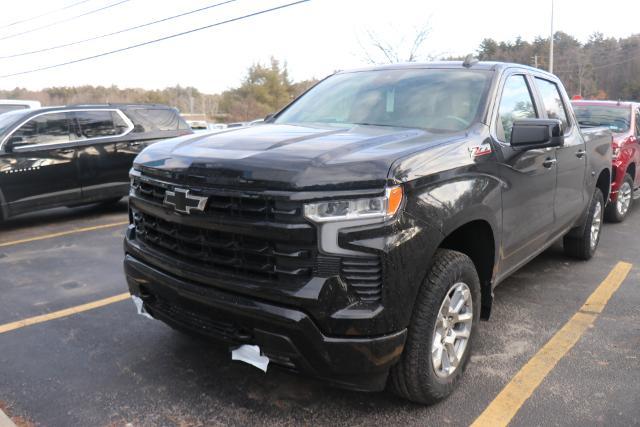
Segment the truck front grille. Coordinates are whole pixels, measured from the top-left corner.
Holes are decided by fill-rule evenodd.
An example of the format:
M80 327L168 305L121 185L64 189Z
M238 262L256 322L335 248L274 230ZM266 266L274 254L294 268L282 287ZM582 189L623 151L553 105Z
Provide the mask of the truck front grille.
M300 279L309 279L313 265L313 247L309 245L305 246L300 243L295 243L257 238L235 233L204 229L171 222L134 209L132 213L136 232L136 238L146 245L157 251L176 259L215 271L247 279L270 281Z
M382 301L382 267L379 257L366 258L325 256L318 252L316 229L303 218L302 203L246 193L227 193L219 189L189 188L192 194L208 197L204 211L186 215L170 213L171 208L163 205L166 192L180 186L171 183L136 177L132 183L131 215L137 240L148 248L160 255L182 262L197 272L219 277L265 284L284 283L302 285L311 278L340 276L361 301L374 303Z

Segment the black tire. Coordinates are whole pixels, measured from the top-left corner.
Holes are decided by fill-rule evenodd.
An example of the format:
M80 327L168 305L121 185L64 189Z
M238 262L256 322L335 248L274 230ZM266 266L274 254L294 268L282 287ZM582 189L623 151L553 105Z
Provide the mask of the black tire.
M563 245L565 254L571 257L583 260L588 260L593 257L597 249L601 234L604 200L603 194L600 189L596 188L589 205L587 219L583 225L578 229L570 231L563 239ZM597 236L595 240L595 244L592 245L591 232L599 210L599 226Z
M480 314L480 282L474 265L469 257L459 252L450 250L437 250L433 265L418 293L403 353L398 363L391 368L387 387L396 394L406 399L423 404L431 404L443 399L453 392L464 371L469 360ZM442 304L454 285L460 282L467 284L471 295L472 321L468 341L458 365L446 379L438 376L431 356L437 317Z
M605 218L608 222L619 223L623 221L626 217L631 209L633 202L633 179L629 174L625 174L621 188L626 184L628 187L630 192L629 197L629 204L623 212L620 212L619 203L621 199L617 199L615 203L610 203L606 206L605 213ZM620 190L617 195L620 196Z

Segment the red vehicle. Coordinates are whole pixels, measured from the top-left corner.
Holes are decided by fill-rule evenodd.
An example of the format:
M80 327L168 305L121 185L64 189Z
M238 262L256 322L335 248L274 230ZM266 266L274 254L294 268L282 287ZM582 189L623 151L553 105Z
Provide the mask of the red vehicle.
M624 220L630 210L633 200L640 197L640 172L638 168L640 164L640 103L629 102L580 100L573 102L574 110L581 127L607 126L613 133L612 151L613 155L612 182L610 201L605 210L605 218L612 222L620 222Z

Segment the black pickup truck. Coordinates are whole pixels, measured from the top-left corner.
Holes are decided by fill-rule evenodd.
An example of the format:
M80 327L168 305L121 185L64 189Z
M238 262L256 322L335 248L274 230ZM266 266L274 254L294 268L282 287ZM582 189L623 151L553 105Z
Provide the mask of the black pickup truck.
M116 202L128 194L129 190L128 174L134 159L145 147L160 140L193 133L175 109L162 105L140 104L100 104L96 105L77 105L16 110L0 114L0 221L24 213L53 207Z
M611 133L603 128L581 132L563 86L553 74L515 64L450 62L389 66L337 73L322 81L262 125L213 134L178 138L153 145L138 155L131 173L130 224L125 241L125 268L129 289L144 312L180 330L195 332L238 346L253 345L274 365L315 376L339 386L370 391L388 388L411 400L428 404L449 395L464 371L480 317L489 317L494 287L560 238L568 255L588 260L597 249L604 205L611 185Z

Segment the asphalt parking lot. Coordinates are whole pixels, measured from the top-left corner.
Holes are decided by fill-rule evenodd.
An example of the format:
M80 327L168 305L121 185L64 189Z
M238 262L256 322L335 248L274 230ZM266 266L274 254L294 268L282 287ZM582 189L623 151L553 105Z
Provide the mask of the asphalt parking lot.
M112 208L59 209L18 218L0 225L0 407L18 425L69 426L102 426L307 425L470 425L489 407L495 407L496 397L537 353L574 317L620 261L633 265L615 292L577 340L524 399L511 420L513 426L546 425L640 425L640 207L636 207L624 224L606 224L596 258L587 263L565 258L559 245L552 247L497 288L492 320L481 324L471 363L457 391L444 402L428 408L407 403L387 393L365 394L335 389L309 379L270 369L266 375L250 366L231 361L228 349L177 333L163 324L137 315L133 303L122 295L126 290L122 268L122 240L126 219L126 202ZM80 306L85 311L56 316L57 311ZM119 297L102 305L85 306L115 296ZM41 315L37 324L18 323Z

